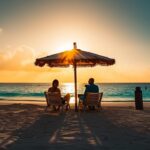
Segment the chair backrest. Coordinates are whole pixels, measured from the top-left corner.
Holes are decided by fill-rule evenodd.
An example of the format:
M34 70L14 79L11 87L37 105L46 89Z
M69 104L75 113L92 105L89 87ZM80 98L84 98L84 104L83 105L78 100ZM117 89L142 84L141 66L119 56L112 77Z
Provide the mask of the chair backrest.
M61 96L59 92L44 92L47 103L47 105L61 105L62 103Z
M103 94L104 93L94 93L88 92L86 96L86 104L89 105L97 105L101 102Z

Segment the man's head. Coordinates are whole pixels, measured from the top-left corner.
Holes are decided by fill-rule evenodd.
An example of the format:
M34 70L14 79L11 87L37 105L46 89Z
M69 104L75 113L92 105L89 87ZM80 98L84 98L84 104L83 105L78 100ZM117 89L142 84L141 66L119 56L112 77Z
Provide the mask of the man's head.
M90 84L94 84L94 78L90 78L88 82Z

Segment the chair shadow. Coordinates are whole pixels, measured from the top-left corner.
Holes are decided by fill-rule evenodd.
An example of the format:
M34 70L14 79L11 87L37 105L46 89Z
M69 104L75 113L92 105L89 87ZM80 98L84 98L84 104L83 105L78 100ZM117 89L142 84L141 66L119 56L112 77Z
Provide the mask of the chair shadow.
M94 112L92 113L83 113L82 116L82 120L83 124L87 125L87 129L91 132L91 136L95 141L95 148L109 150L133 150L148 150L150 146L150 142L149 144L150 138L150 133L144 134L145 133L140 133L135 130L130 128L126 126L118 126L113 122L105 116L105 112L107 111L108 114L109 110L103 110L101 113ZM92 121L91 119L92 117Z
M71 111L65 112L61 114L53 113L49 113L51 114L46 113L42 114L39 119L30 126L29 127L20 129L14 132L13 135L18 138L15 142L7 147L8 150L26 150L41 149L45 150L52 149L62 149L66 150L75 149L75 150L80 149L96 149L96 150L100 149L109 150L107 149L121 150L119 149L125 150L129 149L144 150L148 149L150 145L148 143L148 138L132 130L123 127L119 127L114 124L109 120L107 119L102 110L100 113L96 112L77 113L72 110ZM146 140L145 144L143 144L143 140Z
M13 140L12 144L7 144L9 145L5 148L10 150L23 149L33 149L31 150L38 148L43 149L47 149L45 148L49 147L49 139L54 133L61 125L64 119L65 115L60 113L61 112L54 112L48 111L50 112L44 112L34 123L27 127L24 127L13 132L11 137L6 141L4 141L9 143L9 139L11 141Z

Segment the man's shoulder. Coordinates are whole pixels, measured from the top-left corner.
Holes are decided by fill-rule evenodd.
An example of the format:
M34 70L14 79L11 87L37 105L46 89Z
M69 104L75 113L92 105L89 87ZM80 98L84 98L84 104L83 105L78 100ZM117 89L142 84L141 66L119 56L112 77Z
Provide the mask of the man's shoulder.
M93 87L93 88L97 93L99 90L99 86L94 84Z
M98 84L97 86L96 84L95 86L99 88Z
M98 88L99 90L99 86L98 85L94 85Z
M99 88L98 85L94 84L90 84L92 85L87 85L86 87L87 89L94 88Z
M91 86L98 87L98 85L94 84Z

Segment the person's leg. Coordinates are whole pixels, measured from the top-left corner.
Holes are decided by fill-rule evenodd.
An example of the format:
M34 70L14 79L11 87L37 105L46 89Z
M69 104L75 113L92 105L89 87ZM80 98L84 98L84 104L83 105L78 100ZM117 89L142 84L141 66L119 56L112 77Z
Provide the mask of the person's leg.
M95 106L92 106L92 110L95 110Z
M69 105L70 99L70 94L68 92L64 97L62 101L63 104L66 104L66 109L67 111L70 107L70 103Z
M84 100L84 96L83 95L79 97L79 102L82 102L83 104Z
M84 95L81 95L79 98L79 108L83 110L85 106L85 102Z
M61 100L63 105L64 105L66 100L62 97Z
M59 111L60 109L60 105L59 105L56 110Z
M78 104L81 109L84 103L84 98L85 97L81 96L80 95Z
M55 105L53 105L53 110L56 111L57 110Z
M71 97L69 93L67 93L66 96L66 101L67 105L66 106L66 110L69 110L70 108L70 103L69 105L70 101L70 97Z

